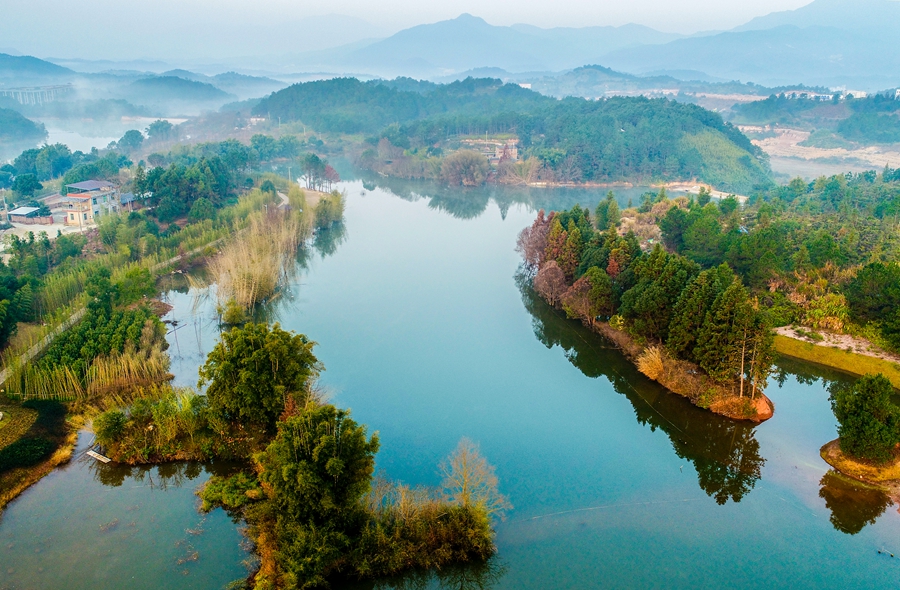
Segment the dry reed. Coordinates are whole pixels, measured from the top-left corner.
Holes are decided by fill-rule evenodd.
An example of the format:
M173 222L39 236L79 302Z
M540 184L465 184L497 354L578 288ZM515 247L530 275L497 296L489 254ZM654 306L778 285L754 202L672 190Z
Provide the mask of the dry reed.
M282 282L294 268L294 256L300 244L308 235L304 227L304 215L272 210L266 214L253 215L247 230L236 234L222 249L218 256L212 260L209 266L212 277L217 286L217 298L222 306L232 299L246 310L273 296Z
M637 359L637 367L641 373L654 380L658 380L663 374L665 370L665 366L663 352L658 346L651 346L644 351Z

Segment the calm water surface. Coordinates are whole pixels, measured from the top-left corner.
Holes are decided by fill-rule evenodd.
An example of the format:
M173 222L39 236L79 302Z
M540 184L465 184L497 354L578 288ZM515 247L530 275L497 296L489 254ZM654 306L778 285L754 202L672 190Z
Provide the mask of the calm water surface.
M346 224L318 240L317 248L302 260L299 278L266 312L269 318L318 341L317 354L327 368L322 378L335 400L382 437L377 467L411 484L438 485L438 465L464 435L476 441L494 466L515 509L497 526L499 554L488 566L446 570L440 577L409 577L388 586L463 588L896 588L900 561L876 553L882 547L900 555L900 518L886 497L831 476L817 449L836 436L827 388L846 379L803 364L784 362L768 393L778 406L774 419L755 428L712 416L646 380L602 339L536 300L516 273L520 261L513 249L517 232L534 218L533 206L569 206L577 200L593 205L606 191L535 195L528 191L436 192L399 185L364 191L361 183L348 183ZM89 588L116 588L136 574L147 587L187 587L199 579L200 568L211 567L201 587L216 588L241 574L243 555L236 529L219 510L206 518L203 536L184 533L201 519L191 492L207 474L203 472L163 491L149 487L145 498L162 498L153 513L167 525L153 532L159 547L118 541L119 562L110 563L100 526L118 517L123 536L129 523L130 489L148 485L132 473L116 488L89 463L76 463L42 481L10 506L0 525L0 587L70 588L70 571ZM168 295L175 308L168 318L177 329L169 337L177 383L195 385L197 368L218 336L212 300L199 293L173 290ZM201 554L197 561L178 565L184 538ZM36 554L29 537L49 538Z

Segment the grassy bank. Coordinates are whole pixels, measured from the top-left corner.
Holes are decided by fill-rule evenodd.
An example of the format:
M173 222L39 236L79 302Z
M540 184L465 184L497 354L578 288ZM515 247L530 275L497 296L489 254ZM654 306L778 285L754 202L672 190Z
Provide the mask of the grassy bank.
M837 348L819 345L779 335L775 335L775 346L778 353L803 360L838 369L856 375L861 375L882 373L889 379L895 388L900 389L900 366L895 363L878 358L851 352Z

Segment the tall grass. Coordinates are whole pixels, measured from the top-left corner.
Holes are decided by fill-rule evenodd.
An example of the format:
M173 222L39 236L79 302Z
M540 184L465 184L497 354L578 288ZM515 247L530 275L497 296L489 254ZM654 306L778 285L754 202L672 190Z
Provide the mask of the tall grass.
M651 379L657 380L665 373L665 366L664 357L662 349L656 346L651 346L644 351L637 359L637 367L639 371Z
M222 307L232 300L245 309L249 309L274 295L280 285L294 269L294 257L300 244L309 237L310 231L306 213L297 210L283 211L271 209L266 213L252 216L248 228L226 243L217 257L210 262L209 267L213 280L217 285L217 297Z
M118 354L95 358L85 375L80 375L67 365L59 365L49 368L43 367L31 362L23 367L15 367L7 381L6 388L11 394L26 400L31 399L70 401L86 401L109 395L128 391L162 382L171 378L169 372L169 358L158 346L147 352L138 352L131 350Z

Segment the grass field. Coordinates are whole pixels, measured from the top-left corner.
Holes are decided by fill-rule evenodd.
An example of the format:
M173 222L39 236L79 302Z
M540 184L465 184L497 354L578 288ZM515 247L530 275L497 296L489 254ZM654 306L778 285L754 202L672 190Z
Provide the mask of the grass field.
M782 354L834 368L856 375L861 375L881 373L889 379L895 388L900 389L900 365L882 359L850 352L841 349L818 345L779 335L775 335L775 346L777 351Z
M3 419L0 423L0 450L18 439L28 431L37 419L38 413L34 410L23 408L17 405L0 403L0 410L3 414Z

